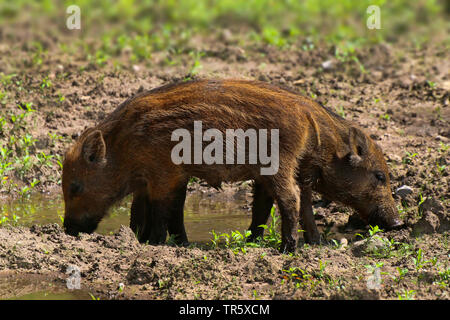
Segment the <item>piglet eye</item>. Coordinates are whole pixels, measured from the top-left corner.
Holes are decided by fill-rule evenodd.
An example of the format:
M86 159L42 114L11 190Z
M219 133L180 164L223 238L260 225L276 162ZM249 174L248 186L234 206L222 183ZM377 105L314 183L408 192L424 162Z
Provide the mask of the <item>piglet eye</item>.
M82 192L83 188L82 184L77 182L72 182L70 185L70 191L71 195L75 195L78 194Z
M383 183L386 182L386 177L384 173L380 171L376 171L378 172L375 172L375 176L377 180Z

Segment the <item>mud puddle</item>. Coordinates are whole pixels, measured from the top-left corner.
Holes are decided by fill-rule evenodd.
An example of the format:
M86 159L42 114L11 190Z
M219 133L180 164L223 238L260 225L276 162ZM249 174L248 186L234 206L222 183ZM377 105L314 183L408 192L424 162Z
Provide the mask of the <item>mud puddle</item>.
M27 300L87 300L94 299L90 292L84 288L70 290L61 279L53 278L47 276L30 274L26 275L18 275L13 273L9 274L7 273L0 276L0 299Z
M205 243L211 239L211 231L213 230L218 233L227 232L231 230L245 230L250 225L251 217L248 195L244 192L238 192L232 196L221 193L210 193L197 192L188 194L185 204L185 224L190 242ZM0 222L3 217L3 224L29 227L35 224L40 225L52 223L57 223L61 225L64 217L64 202L61 195L49 196L36 194L26 200L10 200L0 204ZM123 225L128 226L130 218L130 209L132 198L131 196L125 199L111 209L109 214L99 225L96 233L105 235L114 233Z
M185 224L189 240L196 243L207 243L212 239L211 233L212 229L217 233L228 233L232 230L246 230L250 223L251 217L247 192L237 192L230 196L226 193L199 192L188 193L185 204ZM85 289L70 290L61 279L52 279L47 276L30 275L2 274L0 278L0 299L51 300L74 300L95 299L94 295ZM64 214L64 202L61 195L49 196L35 193L29 200L10 200L0 204L0 217L3 217L3 224L28 227L55 223L62 225ZM105 235L110 235L118 231L121 225L128 226L130 217L131 196L125 199L111 209L109 214L100 224L95 233Z

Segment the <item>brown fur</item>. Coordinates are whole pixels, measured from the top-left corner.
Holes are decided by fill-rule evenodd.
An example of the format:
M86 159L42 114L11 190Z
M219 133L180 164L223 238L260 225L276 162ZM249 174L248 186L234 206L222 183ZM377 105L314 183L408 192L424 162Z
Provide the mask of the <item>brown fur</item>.
M282 219L282 250L294 251L297 239L297 226L300 212L306 231L305 237L308 242L319 242L319 235L312 216L311 189L320 192L331 200L338 200L357 209L364 219L388 227L399 224L389 185L389 174L381 149L362 131L319 104L295 93L261 82L237 80L201 80L164 86L138 95L126 101L94 128L87 129L66 154L63 173L63 189L66 207L65 226L69 233L92 232L111 204L130 193L134 193L131 226L141 241L164 242L167 230L181 242L187 242L183 221L183 207L187 181L192 175L204 179L214 186L220 186L221 181L255 180L254 193L253 220L250 228L254 237L261 236L263 230L257 226L266 223L273 201L277 201ZM202 120L203 129L216 128L223 132L227 129L279 129L279 171L274 176L263 176L259 174L260 165L212 165L174 164L170 157L172 148L177 142L171 141L171 133L179 127L192 131L194 120ZM381 171L387 181L381 183L374 174ZM77 190L76 185L81 186L82 191Z

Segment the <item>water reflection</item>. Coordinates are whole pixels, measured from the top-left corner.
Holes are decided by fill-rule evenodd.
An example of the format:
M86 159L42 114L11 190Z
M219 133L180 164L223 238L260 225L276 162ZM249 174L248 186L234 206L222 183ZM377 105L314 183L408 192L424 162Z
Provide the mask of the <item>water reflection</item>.
M248 206L248 195L244 192L237 192L231 196L221 193L208 193L196 192L187 194L184 211L185 215L185 225L189 240L193 242L207 242L211 237L211 230L218 232L229 232L233 230L245 230L250 224L251 216ZM0 203L0 224L9 224L17 226L30 226L34 224L62 223L64 215L64 203L61 196L50 197L42 195L35 195L27 200L13 200ZM102 234L108 234L116 232L121 225L129 225L131 200L130 195L111 209L109 215L100 223L96 232Z

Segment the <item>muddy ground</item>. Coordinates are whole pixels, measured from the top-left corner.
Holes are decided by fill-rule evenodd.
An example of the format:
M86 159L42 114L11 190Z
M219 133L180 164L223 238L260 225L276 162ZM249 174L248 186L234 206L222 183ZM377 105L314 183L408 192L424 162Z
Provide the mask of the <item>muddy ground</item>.
M449 299L448 248L448 234L440 237L426 235L416 240L412 239L407 231L356 241L348 245L344 243L311 247L303 245L295 255L285 255L272 248L247 248L243 251L223 248L158 246L140 245L129 227L122 227L115 235L109 236L95 234L89 235L84 234L76 238L65 234L58 224L31 227L6 228L0 229L0 298L15 298L31 292L65 292L71 266L78 266L81 275L80 290L100 299L400 299ZM28 287L14 285L21 277L27 279ZM414 262L420 249L424 254L419 262ZM394 239L392 246L386 238Z
M40 192L59 192L60 170L57 160L84 129L97 123L122 102L133 94L171 82L191 78L234 78L257 79L289 87L320 102L369 131L385 152L390 170L393 192L405 185L396 195L397 205L408 228L397 232L355 235L361 226L350 210L337 204L316 203L316 216L327 240L323 245L310 247L301 243L296 255L279 254L274 248L212 248L204 244L184 247L140 245L128 227L123 227L114 235L83 235L77 238L65 235L57 223L29 228L4 224L0 229L0 298L14 298L33 291L44 290L49 284L64 290L69 265L77 265L81 272L81 289L101 299L351 299L449 299L450 257L448 233L450 229L449 203L450 77L450 55L447 47L438 42L416 46L409 43L379 44L361 48L355 52L356 59L337 56L332 45L302 41L286 49L264 44L244 43L231 31L191 39L182 52L164 51L152 53L150 61L130 61L130 48L125 48L114 58L98 61L80 51L70 51L70 36L32 36L16 27L1 29L0 63L2 116L18 115L30 101L34 110L15 134L20 137L29 134L37 140L27 149L30 154L43 153L54 156L44 165L36 162L28 169L9 171L2 178L1 192L4 197L16 196L35 179L40 181L33 189ZM21 291L10 284L22 277L35 280L36 285ZM7 146L10 136L5 129L0 136L2 147ZM327 227L338 227L341 233L339 237L327 233ZM62 50L60 43L67 43L68 49ZM7 121L3 128L11 128L13 124ZM36 41L42 44L42 51L35 45ZM21 156L16 143L14 153Z

